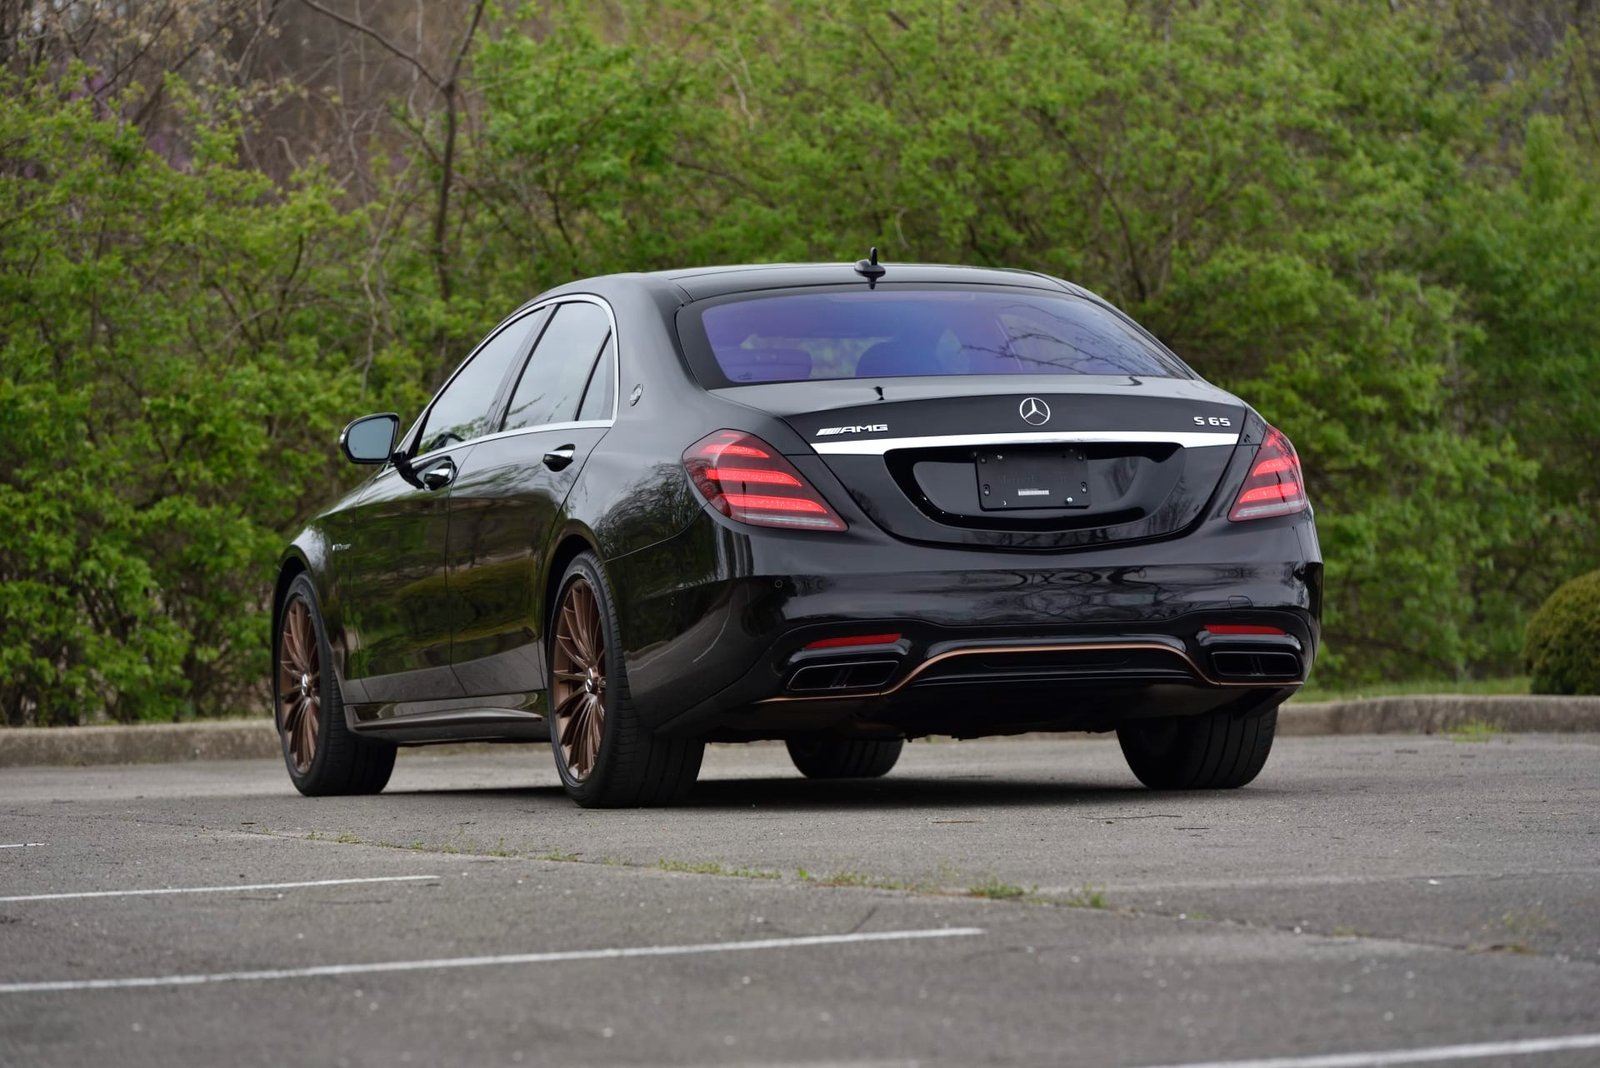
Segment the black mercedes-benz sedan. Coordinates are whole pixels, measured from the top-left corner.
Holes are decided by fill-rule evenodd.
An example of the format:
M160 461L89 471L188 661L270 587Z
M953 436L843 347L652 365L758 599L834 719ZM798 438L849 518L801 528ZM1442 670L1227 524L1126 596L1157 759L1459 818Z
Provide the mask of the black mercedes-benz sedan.
M304 528L284 554L273 597L274 706L291 781L305 794L376 792L388 781L397 746L461 740L548 741L568 794L582 806L654 804L678 800L695 781L706 741L783 739L800 772L818 778L884 775L914 736L1115 730L1133 773L1153 789L1235 788L1256 777L1271 750L1279 704L1304 682L1318 646L1322 562L1299 461L1290 441L1241 400L1209 384L1128 317L1089 291L1052 277L1020 271L877 263L721 267L589 278L547 292L515 311L474 349L407 431L394 413L355 419L340 438L345 456L375 473Z

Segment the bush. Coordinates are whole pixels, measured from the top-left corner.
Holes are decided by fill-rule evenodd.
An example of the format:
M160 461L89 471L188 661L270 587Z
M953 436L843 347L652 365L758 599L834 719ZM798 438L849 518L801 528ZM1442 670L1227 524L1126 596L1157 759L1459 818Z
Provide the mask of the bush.
M1555 694L1600 694L1600 571L1595 571L1563 584L1547 599L1529 623L1524 654L1529 669L1531 692Z

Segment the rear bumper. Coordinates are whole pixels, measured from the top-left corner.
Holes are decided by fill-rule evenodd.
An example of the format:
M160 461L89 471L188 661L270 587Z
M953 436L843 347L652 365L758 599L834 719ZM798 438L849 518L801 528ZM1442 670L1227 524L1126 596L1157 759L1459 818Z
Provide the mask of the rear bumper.
M631 690L646 723L666 733L752 739L810 732L984 735L1043 729L1105 730L1128 718L1264 708L1291 694L1305 680L1319 645L1322 566L1308 515L1251 524L1229 524L1166 542L1066 553L1008 553L910 545L876 537L748 533L711 520L686 534L701 550L664 546L678 564L680 580L651 594L632 580L651 571L650 553L619 563L613 582L635 591L623 613ZM816 640L893 634L894 638L868 646L807 649ZM1280 634L1212 634L1207 624L1275 628ZM682 563L699 558L705 565L699 578L684 578Z

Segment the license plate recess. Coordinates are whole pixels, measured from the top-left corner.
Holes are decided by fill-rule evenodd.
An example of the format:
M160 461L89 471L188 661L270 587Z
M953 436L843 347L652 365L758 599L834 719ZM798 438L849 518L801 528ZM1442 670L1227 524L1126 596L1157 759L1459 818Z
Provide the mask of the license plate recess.
M1081 447L980 450L974 460L980 505L984 511L1087 509L1089 504L1087 456Z

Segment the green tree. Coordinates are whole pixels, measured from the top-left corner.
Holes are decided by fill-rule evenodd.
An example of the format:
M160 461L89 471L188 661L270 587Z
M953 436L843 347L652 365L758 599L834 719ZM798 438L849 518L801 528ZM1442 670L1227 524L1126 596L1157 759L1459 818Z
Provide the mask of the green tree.
M191 107L190 137L158 154L120 114L119 102L75 91L88 75L79 69L58 80L39 78L0 84L0 387L0 446L10 459L0 472L0 503L10 520L0 530L0 701L6 722L68 723L102 708L119 721L228 711L254 704L266 671L263 580L285 524L333 488L326 459L340 408L351 405L357 380L346 354L355 346L341 309L352 220L334 209L328 184L313 176L284 191L236 160L237 114L225 107L210 112L176 80L166 88Z

